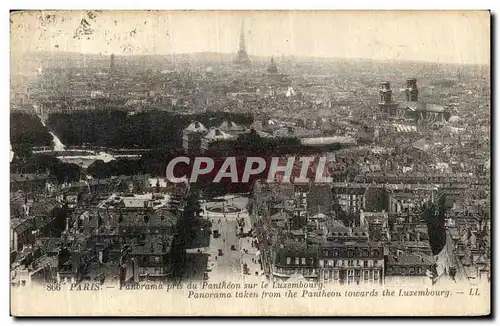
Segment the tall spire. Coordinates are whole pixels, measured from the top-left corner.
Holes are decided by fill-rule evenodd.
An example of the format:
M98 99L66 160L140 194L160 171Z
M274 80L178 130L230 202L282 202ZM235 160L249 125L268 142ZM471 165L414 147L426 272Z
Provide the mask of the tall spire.
M240 51L246 52L245 40L244 33L244 22L242 20L241 24L240 35L239 52Z
M244 65L248 65L251 63L250 62L246 49L244 33L244 23L242 20L241 26L239 48L235 62L235 63Z

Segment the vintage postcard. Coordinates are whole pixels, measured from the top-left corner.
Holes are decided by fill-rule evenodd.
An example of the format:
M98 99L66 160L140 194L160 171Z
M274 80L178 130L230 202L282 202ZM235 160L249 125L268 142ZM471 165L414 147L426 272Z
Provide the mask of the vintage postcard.
M10 265L11 315L20 316L481 316L490 315L491 239L491 153L490 12L482 11L91 11L19 11L10 13Z

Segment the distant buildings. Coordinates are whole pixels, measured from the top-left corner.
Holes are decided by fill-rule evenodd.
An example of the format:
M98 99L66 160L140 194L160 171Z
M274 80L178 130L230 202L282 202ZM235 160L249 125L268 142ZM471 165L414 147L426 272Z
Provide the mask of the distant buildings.
M431 272L435 263L431 257L424 255L406 252L396 249L396 252L390 253L387 257L387 261L386 278L388 285L395 286L404 286L409 284L413 285L428 286L432 284L431 280L432 275Z
M319 263L318 250L318 245L308 245L304 243L291 243L287 244L285 243L283 247L277 250L272 267L272 274L274 278L285 280L289 279L293 275L298 274L302 276L307 280L312 280L317 281L320 275L318 263Z
M327 283L351 285L374 284L382 284L384 279L384 257L383 248L380 243L372 242L353 241L352 243L332 242L328 242L322 245L319 251L320 255L321 281Z
M450 110L441 105L433 104L428 104L419 102L419 92L416 78L412 78L406 80L405 101L401 102L395 102L393 99L393 94L390 82L383 82L379 91L380 100L379 101L379 108L380 112L385 119L389 119L395 122L399 122L403 124L408 123L415 124L436 125L441 125L450 118L451 114Z
M13 268L12 284L22 286L33 282L68 283L73 284L90 283L93 287L107 282L123 285L145 281L163 281L171 278L174 272L173 267L182 256L183 249L176 237L186 191L178 188L169 190L169 194L155 193L115 193L103 201L90 205L80 202L71 210L61 204L48 202L44 205L40 202L23 204L17 214L22 219L12 219L11 234L11 261ZM131 191L136 187L130 182L127 189Z
M402 280L407 284L414 281L418 284L431 284L436 275L435 264L431 249L426 224L413 214L388 213L384 210L377 212L366 212L361 209L349 218L353 218L351 225L347 227L332 207L313 211L314 201L309 198L314 192L301 192L302 187L291 185L270 185L257 184L254 189L254 205L252 212L264 269L269 277L275 280L287 280L299 275L308 280L347 285L381 284L398 282ZM355 200L357 207L362 207L364 193L360 193L360 200ZM342 188L337 185L337 190L329 195L337 196ZM353 191L365 187L348 188ZM326 193L331 189L326 187ZM269 198L264 194L269 192Z
M281 156L309 153L328 155L328 174L335 182L321 185L269 184L264 181L254 184L249 205L253 231L258 240L259 257L266 275L273 280L294 280L298 277L317 282L351 285L364 284L407 284L414 281L428 287L442 275L465 279L473 283L490 277L491 263L489 206L483 200L489 196L489 159L477 147L484 149L489 145L489 129L482 125L490 119L487 113L469 113L480 121L452 118L446 105L422 103L425 89L419 89L415 78L407 79L402 101L395 99L390 82L383 82L378 92L378 121L369 110L378 90L363 86L363 82L324 74L324 65L315 74L297 73L312 70L313 66L293 67L295 75L288 78L283 72L293 66L281 61L279 69L273 57L253 72L233 68L250 66L242 23L238 53L233 63L212 65L210 69L185 66L172 70L134 70L124 64L116 67L115 56L103 57L100 69L89 63L84 66L88 74L45 70L44 75L54 74L40 88L38 95L30 97L21 89L13 95L15 106L47 117L49 113L115 109L128 111L128 117L146 110L163 110L181 115L223 111L229 113L251 113L255 118L250 127L230 120L205 125L194 120L182 132L182 147L187 154L214 154L222 156L261 150ZM120 176L52 186L49 175L11 174L11 240L12 284L24 284L38 279L50 282L97 282L113 280L123 285L171 279L183 257L179 232L185 208L186 189L177 189L167 182L149 181L152 176L130 177ZM446 244L441 254L433 256L429 226L421 211L430 202L443 210ZM118 83L102 72L109 65L110 76L125 70ZM476 97L467 94L464 106L475 106ZM42 201L43 196L53 196L56 203ZM460 197L476 191L478 199ZM60 213L61 206L70 210L69 214ZM34 98L40 102L35 106L29 104ZM447 128L429 130L450 123ZM445 194L443 203L438 193Z
M450 272L458 278L466 280L473 284L490 279L491 275L491 220L489 203L485 201L467 199L469 198L462 192L447 213L445 225L447 230L447 246L448 256L452 257L453 261Z

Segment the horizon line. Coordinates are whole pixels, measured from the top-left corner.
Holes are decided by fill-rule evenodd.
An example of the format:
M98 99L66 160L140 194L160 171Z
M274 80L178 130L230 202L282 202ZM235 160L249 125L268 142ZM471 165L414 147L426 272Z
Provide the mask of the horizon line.
M443 65L457 65L480 66L490 66L492 62L484 63L460 62L446 62L422 60L410 59L398 59L394 58L390 59L378 59L363 57L351 57L317 56L299 56L291 54L281 54L258 55L248 54L249 57L264 58L270 58L274 56L278 58L285 57L285 58L304 59L342 60L363 61L390 62L404 62L423 63ZM56 51L44 50L42 51L10 51L10 55L15 54L75 54L97 56L109 56L114 55L115 57L154 56L163 56L167 57L172 56L176 56L202 54L237 55L237 52L221 52L207 51L185 52L159 53L119 53L121 54L113 53L79 52L75 51Z

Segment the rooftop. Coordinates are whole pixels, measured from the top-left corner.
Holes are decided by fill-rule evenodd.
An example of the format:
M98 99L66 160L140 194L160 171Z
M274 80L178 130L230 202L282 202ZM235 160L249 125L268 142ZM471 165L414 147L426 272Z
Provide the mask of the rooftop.
M208 132L207 128L201 123L196 121L194 122L193 122L187 127L184 130L185 133L204 133Z
M387 259L387 263L391 265L409 265L430 264L434 264L434 260L430 257L426 255L422 254L404 252L399 255L388 255Z

